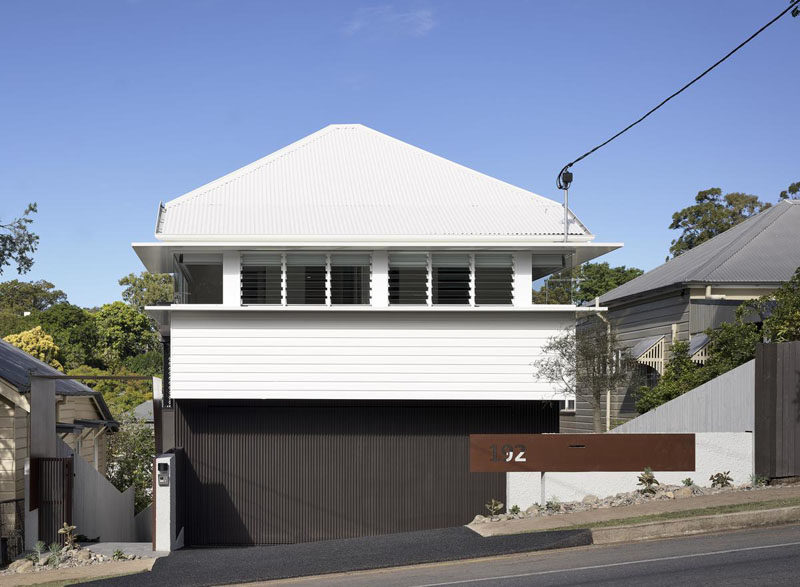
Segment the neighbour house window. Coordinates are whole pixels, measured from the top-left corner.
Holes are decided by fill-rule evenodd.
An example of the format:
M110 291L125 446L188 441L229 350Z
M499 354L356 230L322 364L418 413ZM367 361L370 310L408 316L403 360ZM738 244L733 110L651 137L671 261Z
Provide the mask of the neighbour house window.
M370 255L366 253L342 253L330 255L331 304L370 304Z
M394 253L389 255L389 301L390 305L407 304L427 304L428 296L428 253Z
M288 304L326 304L326 258L325 254L309 253L288 253L286 257L286 295Z
M176 255L175 262L176 302L186 304L222 304L222 254L185 253Z
M513 297L513 272L512 255L505 253L476 253L475 258L475 304L511 304Z
M282 266L280 253L244 253L241 258L241 303L245 305L262 304L282 304Z
M433 284L432 299L433 304L462 304L466 305L470 303L470 255L461 253L433 253L432 258L432 280Z

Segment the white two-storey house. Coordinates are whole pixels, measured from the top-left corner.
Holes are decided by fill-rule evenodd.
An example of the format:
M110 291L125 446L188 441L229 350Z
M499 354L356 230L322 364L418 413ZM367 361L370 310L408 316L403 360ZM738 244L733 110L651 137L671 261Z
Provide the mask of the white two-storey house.
M133 244L148 271L173 273L177 289L174 304L148 309L159 322L168 357L161 435L164 450L174 447L182 459L178 518L187 545L295 542L458 525L470 521L492 497L505 502L506 482L504 475L468 473L468 434L557 432L561 396L550 383L536 379L533 366L548 338L574 325L577 309L570 305L532 305L533 281L617 248L619 243L596 244L591 233L570 211L566 238L563 205L477 172L360 125L331 125L247 166L159 206L154 243Z

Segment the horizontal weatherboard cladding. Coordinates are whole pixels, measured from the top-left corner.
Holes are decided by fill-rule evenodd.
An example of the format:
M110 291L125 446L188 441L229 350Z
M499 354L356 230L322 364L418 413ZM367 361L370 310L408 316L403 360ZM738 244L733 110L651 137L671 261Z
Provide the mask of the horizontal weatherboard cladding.
M456 526L468 523L493 498L505 502L506 476L501 473L469 473L469 433L500 434L558 432L557 402L470 402L236 401L177 400L176 405L176 442L186 457L181 518L186 520L185 539L188 546L289 543Z
M349 314L298 312L274 314L210 313L174 313L171 332L171 393L173 398L294 399L553 399L558 390L550 383L535 378L533 363L540 357L547 340L572 324L572 313L534 314L495 312L484 314L471 313L467 321L463 312L445 313L422 312Z

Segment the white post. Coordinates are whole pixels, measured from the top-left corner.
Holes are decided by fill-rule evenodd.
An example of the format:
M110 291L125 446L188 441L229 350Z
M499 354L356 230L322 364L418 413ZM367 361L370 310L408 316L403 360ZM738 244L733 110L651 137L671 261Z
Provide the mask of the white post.
M545 479L545 473L543 470L540 474L540 507L544 508L547 502L546 498Z
M223 305L228 306L238 306L241 304L240 267L240 251L225 251L223 254Z
M156 457L156 474L158 478L164 473L168 480L168 485L163 485L157 478L155 486L155 496L154 505L156 509L155 530L155 551L170 552L183 547L183 533L176 528L177 519L176 510L176 484L177 480L176 469L176 459L174 454L163 454ZM159 466L163 467L167 467L166 471L160 471Z
M475 254L470 252L469 257L469 303L473 308L476 304L476 286L475 263Z
M428 275L427 284L427 305L432 307L433 301L433 275L432 258L432 254L428 252L427 257L427 277Z
M377 250L372 253L371 286L371 306L378 308L385 308L389 306L389 269L388 252L384 250Z
M532 267L533 257L530 251L513 252L513 269L514 273L513 284L513 305L516 307L530 307L533 305L532 298Z

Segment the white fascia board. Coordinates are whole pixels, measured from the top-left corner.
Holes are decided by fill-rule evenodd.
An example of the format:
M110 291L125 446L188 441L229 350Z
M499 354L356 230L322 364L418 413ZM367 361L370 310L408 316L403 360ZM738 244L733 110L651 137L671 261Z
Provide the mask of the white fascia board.
M195 390L191 392L171 391L171 399L235 399L258 400L293 400L297 399L312 400L457 400L480 400L557 401L566 399L563 392L554 392L486 391L488 392L472 391L466 393L462 391L418 391L406 390L398 391L377 389L369 391L289 391L275 392L238 389L235 393L225 390Z
M244 246L242 244L261 246L365 246L365 243L375 247L383 247L396 244L420 246L430 244L493 243L539 243L556 244L563 243L563 235L553 234L527 235L387 235L276 235L273 239L265 240L265 235L180 235L157 234L155 238L164 243L216 244ZM591 242L595 235L570 235L567 243Z
M580 264L622 247L623 243L596 243L586 240L554 241L515 237L492 237L482 238L472 237L459 240L452 237L445 239L413 240L396 240L386 239L366 241L350 240L335 240L325 237L329 240L319 240L293 241L289 240L273 241L169 241L141 243L132 243L133 249L148 271L155 273L171 272L172 268L172 254L177 251L191 250L195 251L258 250L347 250L351 249L386 250L530 250L534 252L559 252L570 251L574 256L574 265Z
M228 306L220 304L173 304L168 306L146 306L144 311L153 317L160 313L169 312L331 312L335 313L344 312L421 312L425 313L458 312L469 314L477 312L522 312L533 313L578 312L583 313L587 312L604 311L605 307L579 307L568 304L539 304L526 307L517 307L506 305L467 306L439 305L430 306L420 305L399 305L384 307L375 307L367 305L305 305L301 304L288 306L274 305Z

